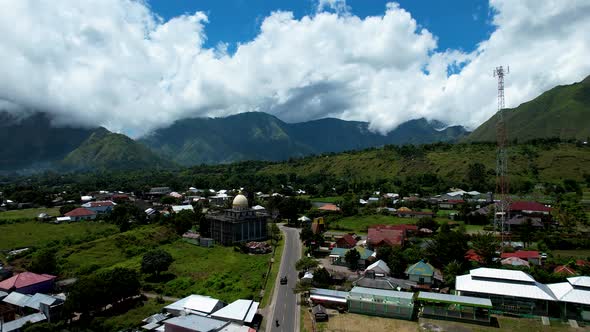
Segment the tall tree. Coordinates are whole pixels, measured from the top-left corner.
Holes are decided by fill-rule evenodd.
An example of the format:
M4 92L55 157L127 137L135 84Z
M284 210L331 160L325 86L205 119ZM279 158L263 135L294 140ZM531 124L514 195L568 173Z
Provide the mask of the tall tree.
M479 233L473 236L471 240L473 248L477 255L481 257L483 261L483 265L487 266L491 266L494 262L495 258L499 257L498 253L497 253L500 247L500 243L496 237L492 232L488 232L484 233Z
M160 249L155 249L144 254L142 259L141 268L143 273L155 274L157 277L162 272L167 270L174 260L172 256L167 251Z
M349 265L350 269L354 271L358 269L359 265L359 261L361 257L360 253L354 248L347 251L344 258L346 263Z
M33 272L37 273L56 274L58 273L58 266L56 256L56 250L52 248L43 248L34 253L29 269Z

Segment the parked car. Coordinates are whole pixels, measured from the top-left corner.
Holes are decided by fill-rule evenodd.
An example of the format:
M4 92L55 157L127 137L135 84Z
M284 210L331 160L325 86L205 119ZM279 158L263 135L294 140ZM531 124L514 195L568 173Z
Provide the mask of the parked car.
M287 276L283 276L282 278L281 276L280 283L282 285L284 285L288 283L288 281Z

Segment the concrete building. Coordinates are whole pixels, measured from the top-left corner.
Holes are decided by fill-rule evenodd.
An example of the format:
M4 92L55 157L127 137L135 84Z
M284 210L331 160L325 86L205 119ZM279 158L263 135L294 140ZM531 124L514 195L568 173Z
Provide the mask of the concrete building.
M411 320L413 315L414 307L414 293L375 289L360 287L354 287L350 292L347 299L349 312L377 316Z
M267 239L267 214L257 212L249 207L247 198L240 194L235 197L233 201L232 208L226 210L220 214L210 214L206 216L210 224L211 236L216 242L225 245L230 245L252 241L261 241Z

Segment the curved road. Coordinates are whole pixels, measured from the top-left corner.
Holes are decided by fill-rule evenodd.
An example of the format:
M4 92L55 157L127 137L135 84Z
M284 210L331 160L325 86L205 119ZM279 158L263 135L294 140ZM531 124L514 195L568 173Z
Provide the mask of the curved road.
M299 229L280 226L285 238L283 253L280 265L279 273L276 279L272 301L270 307L270 312L266 326L266 332L281 332L285 331L292 332L300 332L300 307L297 302L297 295L292 292L298 279L297 272L295 269L295 263L301 256L301 243L299 239ZM288 285L280 285L280 278L284 276L288 276ZM279 322L279 326L276 325L276 319Z

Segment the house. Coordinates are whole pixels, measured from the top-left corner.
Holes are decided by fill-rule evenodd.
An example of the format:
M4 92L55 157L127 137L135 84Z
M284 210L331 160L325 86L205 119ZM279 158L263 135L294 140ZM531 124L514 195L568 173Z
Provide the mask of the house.
M494 310L507 313L521 315L525 315L548 316L552 313L558 311L557 300L550 288L545 285L538 282L531 276L522 271L516 270L509 270L489 268L477 268L464 275L456 276L455 287L457 295L487 298L491 300L493 305Z
M516 213L527 215L549 215L552 209L542 204L536 202L526 201L515 201L510 204L510 213L513 214L518 214Z
M41 322L46 320L45 314L41 313L35 313L29 315L18 318L18 319L7 322L1 325L2 328L2 332L19 332L24 325L28 323L33 324Z
M569 267L566 265L560 265L556 267L555 267L553 271L554 274L557 274L571 276L575 276L579 273L576 273L576 271L570 267Z
M44 314L49 322L55 321L59 321L61 317L61 313L64 303L64 299L40 293L36 293L36 294L29 298L27 302L25 303L25 307L41 312Z
M392 214L399 216L397 217L417 218L430 217L434 217L434 213L428 211L424 212L420 211L414 211L406 207L402 207L398 209Z
M464 257L465 257L465 259L471 262L483 263L483 258L479 255L476 253L474 249L469 249L466 253Z
M197 295L193 294L179 300L163 308L165 311L175 316L180 316L186 314L209 315L215 312L223 307L223 302L217 299L212 298L208 296Z
M22 272L0 282L0 291L11 292L16 292L24 294L47 293L52 291L53 289L56 276L45 274L38 274L30 272Z
M317 305L313 307L312 308L312 315L313 315L316 322L319 322L328 321L329 318L327 313L326 308L321 305Z
M167 195L173 191L168 187L154 187L153 189L152 187L148 193L148 195L153 196L162 196Z
M430 264L422 260L410 266L406 269L405 273L408 277L410 281L414 281L420 285L431 285L438 281L442 281L442 277L441 273Z
M340 248L333 248L329 256L331 261L333 265L348 266L348 264L345 259L346 254L348 251L354 249ZM367 262L375 256L375 252L363 247L358 246L354 248L359 252L360 256L358 263L358 265L361 269L367 266Z
M377 275L386 276L390 274L390 269L386 263L382 260L378 260L372 264L367 267L365 271L371 271Z
M439 209L443 209L452 210L457 209L457 206L466 202L462 199L446 199L448 200L439 201L438 204Z
M413 315L414 305L414 293L410 292L402 292L386 290L366 288L357 286L350 291L347 300L349 312L354 313L377 316L411 320Z
M351 235L349 234L345 234L345 235L341 237L336 240L336 246L339 248L347 248L349 249L355 247L357 242L355 238Z
M419 317L447 320L460 321L471 323L483 324L487 325L491 323L490 311L493 307L492 303L489 299L436 293L424 292L420 291L416 300L420 303Z
M501 259L503 259L513 257L528 261L531 264L537 265L541 265L541 261L539 252L537 251L532 251L518 250L518 251L511 253L506 252L501 254Z
M372 270L366 270L364 274L357 280L353 281L353 286L357 286L361 287L378 289L389 290L405 290L410 291L417 288L417 283L409 280L395 278L383 275L379 275Z
M327 203L318 208L319 211L328 212L339 212L340 210L340 208L334 204L331 203Z
M65 214L64 216L69 217L71 221L93 220L96 219L97 213L91 210L84 208L80 207L82 208L77 208Z
M84 204L82 204L82 207L92 211L96 213L97 214L104 214L112 212L112 211L116 205L117 204L111 201L94 201L92 202L88 202Z
M509 226L511 230L516 230L525 226L530 220L530 225L534 228L540 229L544 227L542 218L538 217L525 216L520 214L515 214L517 215L512 215L510 219L504 223Z
M367 244L372 250L384 246L403 246L408 234L417 232L418 228L414 225L374 225L368 228Z
M523 266L530 267L530 263L527 261L523 259L516 257L507 257L509 258L505 258L500 261L501 265L516 266Z

